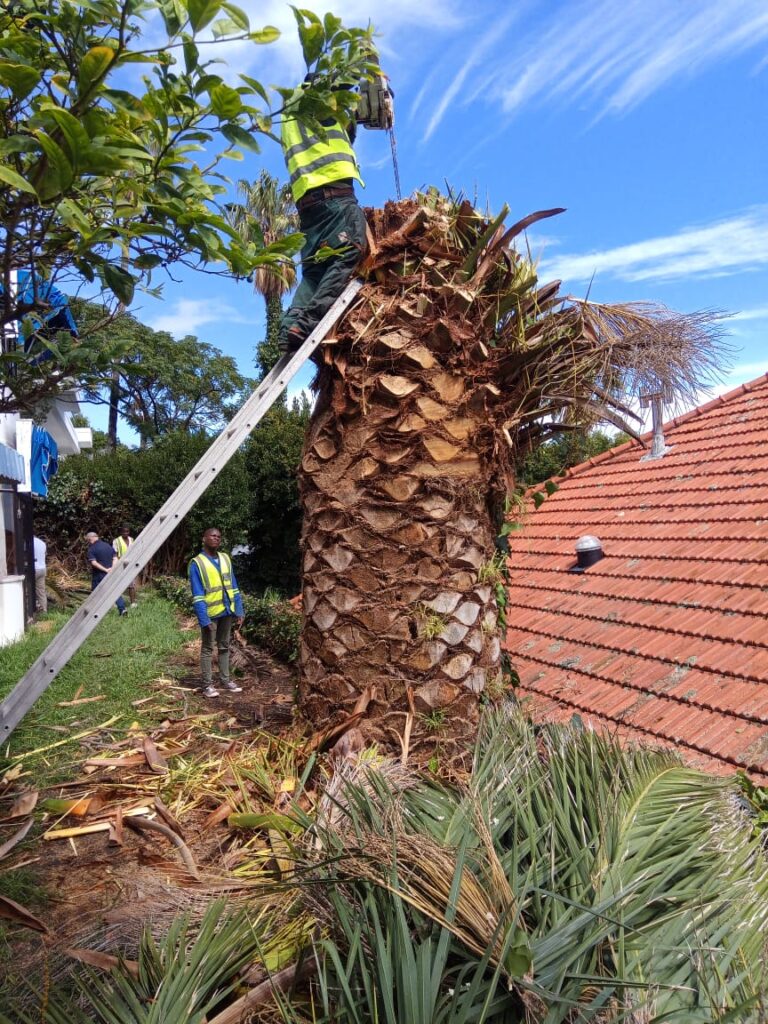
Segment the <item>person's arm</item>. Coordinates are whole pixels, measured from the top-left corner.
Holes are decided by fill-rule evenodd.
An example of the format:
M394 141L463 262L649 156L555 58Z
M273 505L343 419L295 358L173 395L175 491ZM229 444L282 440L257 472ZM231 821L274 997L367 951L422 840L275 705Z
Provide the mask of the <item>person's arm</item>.
M90 565L94 568L100 571L107 573L111 571L111 567L106 567L100 563L97 559L93 558L90 561Z
M197 564L192 560L189 566L189 579L192 595L193 605L200 627L204 628L208 627L211 623L205 600L205 592L199 570Z
M237 583L233 568L230 566L230 572L233 591L235 602L234 614L241 622L244 617L244 610L242 596Z

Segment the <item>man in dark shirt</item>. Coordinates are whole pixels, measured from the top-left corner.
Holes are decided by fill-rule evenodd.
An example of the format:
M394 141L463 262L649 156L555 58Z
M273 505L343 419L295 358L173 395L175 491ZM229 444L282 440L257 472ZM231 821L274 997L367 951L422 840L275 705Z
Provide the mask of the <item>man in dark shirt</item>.
M111 570L117 561L117 556L112 546L106 542L101 540L94 530L85 535L88 543L87 560L91 570L91 590L93 591ZM121 617L127 613L127 608L124 600L121 595L116 602L116 606Z

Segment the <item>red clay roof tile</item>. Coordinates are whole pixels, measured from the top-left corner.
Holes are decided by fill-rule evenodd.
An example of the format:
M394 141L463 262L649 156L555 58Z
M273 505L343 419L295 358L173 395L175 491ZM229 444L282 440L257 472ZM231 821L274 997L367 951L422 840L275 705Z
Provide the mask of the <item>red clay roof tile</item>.
M721 773L743 766L764 782L768 777L768 453L768 374L664 425L669 452L660 460L640 461L644 452L637 442L628 442L569 471L559 481L559 489L525 519L523 529L510 535L510 580L507 646L521 682L520 690L540 718L565 720L578 713L588 725L609 729L626 741L676 747L688 762ZM599 535L607 557L581 575L567 572L575 562L574 543L585 532Z

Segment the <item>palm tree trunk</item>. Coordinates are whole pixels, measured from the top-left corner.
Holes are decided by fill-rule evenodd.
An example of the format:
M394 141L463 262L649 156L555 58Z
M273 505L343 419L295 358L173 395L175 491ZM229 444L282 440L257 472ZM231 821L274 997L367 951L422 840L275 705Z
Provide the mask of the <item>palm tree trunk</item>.
M402 732L402 719L386 716L407 707L407 687L413 687L417 707L421 712L445 714L464 731L475 727L477 696L499 671L500 649L494 586L483 580L483 571L495 547L485 466L473 442L484 431L480 415L462 407L466 389L461 373L448 373L437 360L427 369L401 376L410 351L419 344L397 315L390 326L406 344L394 361L390 352L366 346L342 379L332 382L330 398L313 418L299 476L303 508L303 597L305 616L301 656L302 704L312 721L332 720L334 712L351 707L366 685L375 682L384 739L390 724Z
M391 742L402 729L408 688L412 686L417 710L435 725L446 723L453 738L472 734L477 720L478 696L501 669L496 594L490 569L497 529L492 514L496 478L485 461L491 438L486 407L493 394L472 376L480 350L473 340L484 333L483 325L435 318L425 291L418 297L402 276L365 286L360 303L344 321L339 344L328 347L319 380L320 392L309 430L299 476L304 515L302 542L304 626L301 647L301 695L303 711L313 722L331 721L350 709L367 685L374 682L378 693L364 727L368 738Z

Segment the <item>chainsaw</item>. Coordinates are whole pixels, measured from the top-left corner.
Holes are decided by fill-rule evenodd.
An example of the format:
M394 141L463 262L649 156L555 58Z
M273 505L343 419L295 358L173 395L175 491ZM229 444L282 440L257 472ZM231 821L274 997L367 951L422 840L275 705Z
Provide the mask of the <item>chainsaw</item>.
M355 114L355 121L365 128L375 130L385 130L390 131L394 126L394 114L393 93L384 74L378 74L369 81L365 80L360 83L359 90L360 99Z
M389 134L397 198L401 198L400 178L394 129L394 95L385 75L379 73L370 80L361 81L359 88L360 99L355 114L355 121L364 128L372 130L385 130Z

